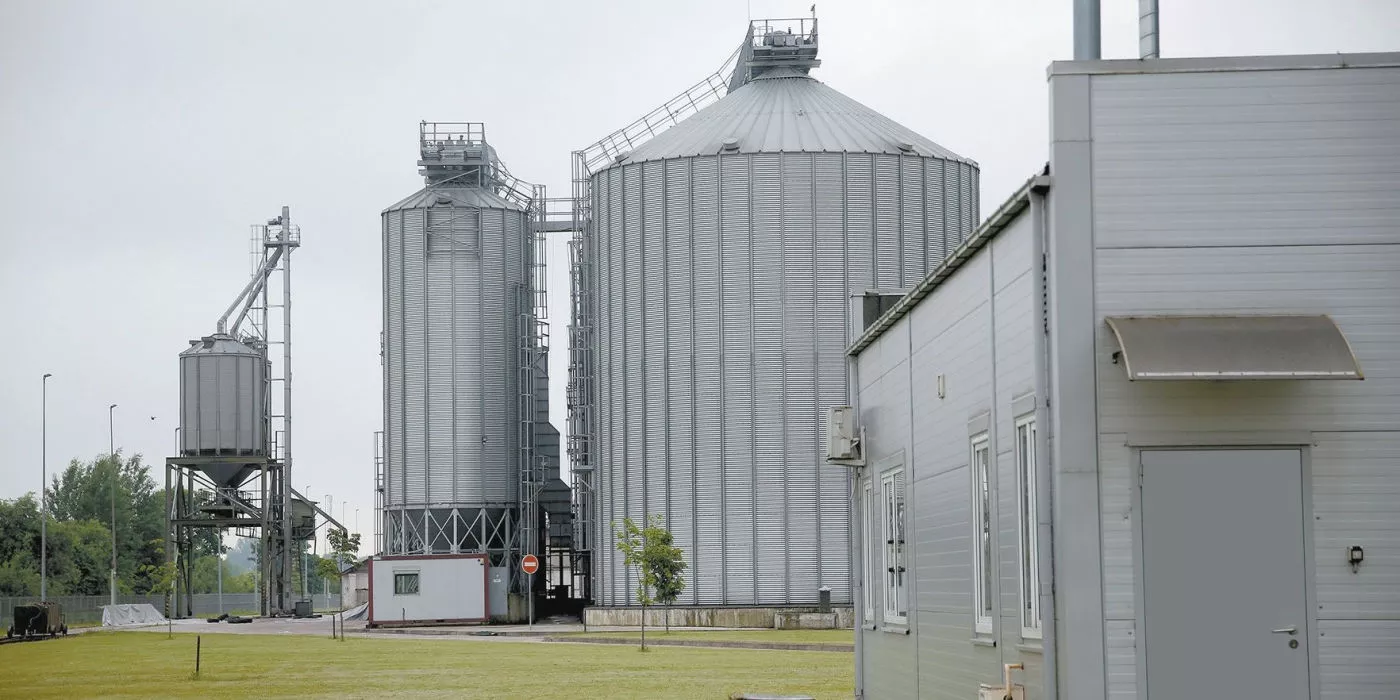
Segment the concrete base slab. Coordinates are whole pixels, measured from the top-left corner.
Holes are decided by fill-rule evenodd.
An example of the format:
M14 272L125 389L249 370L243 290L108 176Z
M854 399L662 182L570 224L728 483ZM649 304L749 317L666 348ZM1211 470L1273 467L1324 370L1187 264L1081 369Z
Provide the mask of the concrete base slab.
M815 613L792 611L785 611L774 614L774 628L779 629L839 629L839 616L836 612L828 613Z
M778 614L805 614L834 616L835 621L823 629L852 629L854 624L853 607L833 606L831 613L822 613L814 606L789 606L697 607L647 608L646 613L646 626L681 628L705 627L735 629L773 629ZM584 610L584 621L589 628L611 626L635 627L642 624L642 609L638 607L591 607ZM814 619L811 624L819 624Z

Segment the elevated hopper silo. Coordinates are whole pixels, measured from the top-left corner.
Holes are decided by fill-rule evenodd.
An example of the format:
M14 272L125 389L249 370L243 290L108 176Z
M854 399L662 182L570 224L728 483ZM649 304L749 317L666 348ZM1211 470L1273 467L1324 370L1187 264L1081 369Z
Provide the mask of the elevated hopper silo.
M383 351L385 408L383 502L384 554L487 552L499 566L507 564L511 552L519 550L520 421L521 391L535 391L521 379L522 315L530 313L531 192L508 174L485 139L482 124L422 124L419 167L427 186L383 211L384 316Z
M634 605L635 574L625 570L609 526L625 518L662 513L690 565L681 604L785 606L817 603L819 586L829 586L834 602L851 602L847 488L843 471L825 464L821 441L825 409L849 401L845 348L860 330L850 319L851 298L869 291L907 289L932 269L973 230L978 216L978 166L814 79L808 72L817 65L815 20L795 20L792 33L754 22L728 95L590 174L591 223L585 235L593 309L594 515L597 531L595 596L602 605Z
M252 464L268 457L266 388L267 358L262 351L227 334L217 333L192 342L180 355L180 450L182 456L214 458L204 463L202 468L217 486L229 488L239 487L254 468Z

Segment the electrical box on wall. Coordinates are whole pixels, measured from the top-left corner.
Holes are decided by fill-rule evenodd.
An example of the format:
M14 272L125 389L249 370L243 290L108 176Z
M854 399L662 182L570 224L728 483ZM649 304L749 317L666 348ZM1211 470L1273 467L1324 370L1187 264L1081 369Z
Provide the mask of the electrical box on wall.
M863 452L863 430L857 427L855 409L850 406L836 406L829 409L827 425L827 453L826 458L828 462L856 466L864 465Z

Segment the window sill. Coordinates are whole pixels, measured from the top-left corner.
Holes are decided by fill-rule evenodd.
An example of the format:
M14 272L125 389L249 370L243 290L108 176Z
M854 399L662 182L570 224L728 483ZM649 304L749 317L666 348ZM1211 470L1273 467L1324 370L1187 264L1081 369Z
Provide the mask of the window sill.
M1035 639L1025 639L1020 643L1015 645L1015 649L1020 652L1039 655L1043 654L1043 646L1041 640Z
M907 636L911 634L910 629L907 622L885 622L880 629L883 633L903 636Z
M977 646L993 648L997 646L996 640L991 637L978 635L969 640L972 645Z

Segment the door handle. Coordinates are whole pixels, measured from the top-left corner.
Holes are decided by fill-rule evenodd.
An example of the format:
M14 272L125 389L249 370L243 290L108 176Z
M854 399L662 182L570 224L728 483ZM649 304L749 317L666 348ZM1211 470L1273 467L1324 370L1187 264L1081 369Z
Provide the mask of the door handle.
M1291 626L1289 627L1276 629L1272 630L1272 633L1277 634L1297 635L1297 630L1296 626Z

